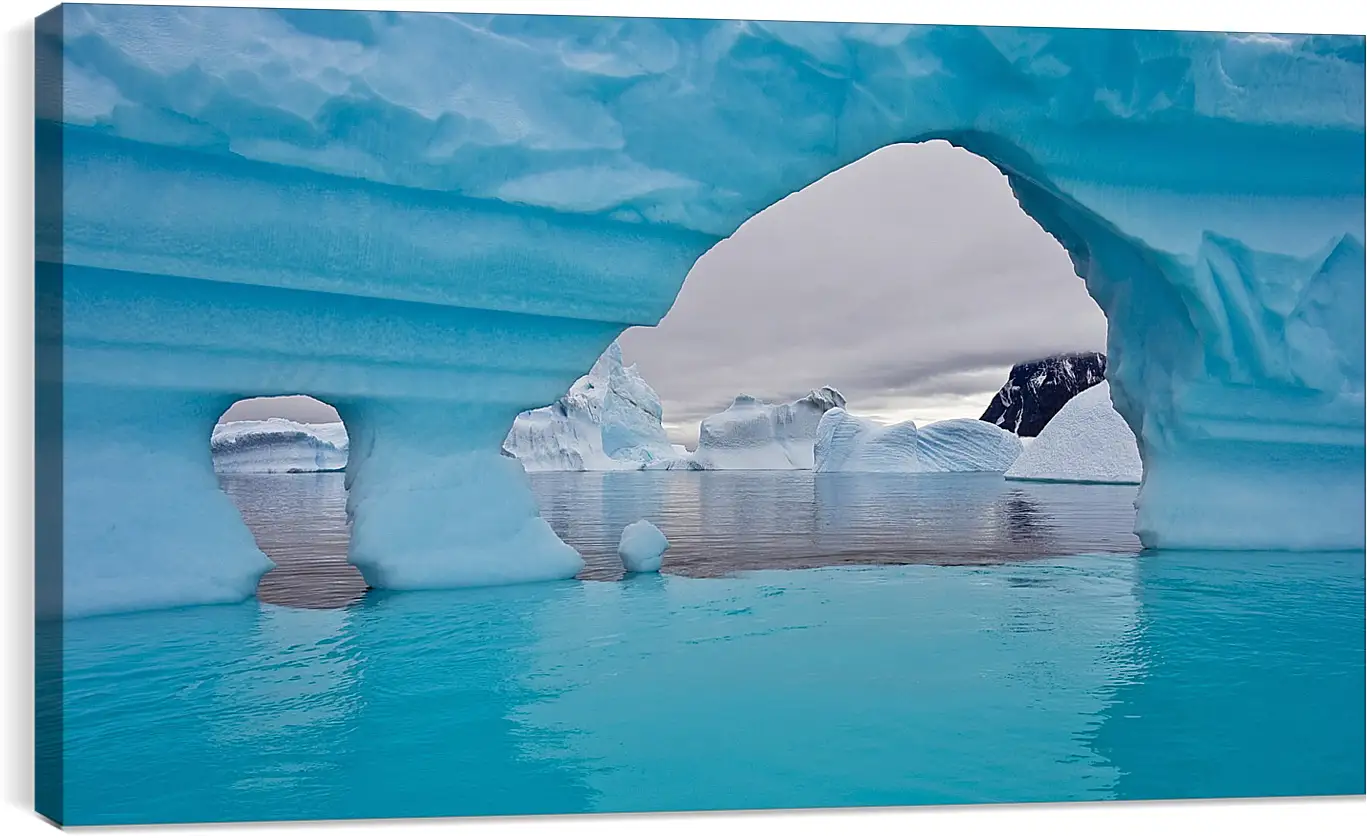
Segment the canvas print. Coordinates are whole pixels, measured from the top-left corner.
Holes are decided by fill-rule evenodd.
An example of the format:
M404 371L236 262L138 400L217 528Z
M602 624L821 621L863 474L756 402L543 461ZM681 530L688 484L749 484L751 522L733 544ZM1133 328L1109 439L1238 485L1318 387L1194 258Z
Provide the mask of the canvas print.
M66 4L36 22L37 811L63 825L810 808L1364 794L1364 39L1358 36Z

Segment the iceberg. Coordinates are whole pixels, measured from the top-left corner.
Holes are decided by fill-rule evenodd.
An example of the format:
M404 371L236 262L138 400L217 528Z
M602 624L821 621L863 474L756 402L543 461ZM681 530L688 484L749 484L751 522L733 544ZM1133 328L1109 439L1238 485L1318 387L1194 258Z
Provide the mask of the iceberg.
M1107 375L1115 408L1135 433L1144 464L1135 528L1149 548L1361 549L1364 544L1364 43L1361 37L592 17L399 13L65 4L40 17L36 32L36 296L39 506L39 575L65 592L38 605L68 614L249 597L266 564L215 482L206 441L223 410L241 397L304 393L336 405L349 430L353 559L376 586L407 587L571 577L579 561L540 519L522 469L499 451L517 415L560 398L625 328L658 324L699 256L767 206L885 145L942 138L986 159L1005 173L1023 211L1060 242L1108 320Z
M618 552L625 570L630 573L647 573L658 572L662 564L662 556L669 546L669 541L655 525L645 520L639 520L624 527L619 543Z
M215 426L211 439L211 448L214 470L221 473L284 473L334 471L343 469L346 464L348 440L343 423L302 423L280 418L262 420L229 421Z
M567 393L552 405L518 414L502 448L518 459L528 471L602 471L639 469L653 463L672 461L680 456L675 446L670 443L662 426L662 409L657 393L642 379L635 366L625 367L619 345L614 341L586 375L577 380Z
M829 410L843 408L846 399L832 387L823 387L794 402L774 405L744 394L737 396L726 410L703 420L700 426L698 446L688 459L693 467L706 470L736 469L743 470L773 470L812 469L814 464L813 450L821 417Z
M992 424L975 419L964 418L946 420L930 423L920 428L917 436L918 446L918 459L923 472L1004 472L1020 455L1024 447L1019 437Z
M1015 435L992 424L974 419L954 419L931 423L920 429L910 420L886 426L838 408L826 413L820 420L815 446L815 471L820 472L895 472L918 473L969 472L1004 472L1021 455L1022 443Z
M1135 435L1112 405L1109 385L1103 381L1069 400L1006 472L1006 479L1066 482L1138 484L1142 482L1143 468Z

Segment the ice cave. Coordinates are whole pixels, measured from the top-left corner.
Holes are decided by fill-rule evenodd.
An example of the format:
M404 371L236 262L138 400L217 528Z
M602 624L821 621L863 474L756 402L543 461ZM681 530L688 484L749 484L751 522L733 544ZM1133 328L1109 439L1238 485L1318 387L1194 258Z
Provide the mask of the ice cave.
M62 463L61 532L39 532L40 562L59 563L66 616L249 598L268 565L232 505L216 488L206 441L221 412L243 395L309 393L336 406L348 428L352 559L373 586L401 589L573 577L582 561L540 518L521 466L499 450L517 413L555 402L626 327L659 322L697 258L761 209L889 143L944 139L985 158L1005 173L1022 208L1063 245L1109 323L1107 376L1115 406L1134 432L1144 461L1136 530L1147 547L1353 550L1364 547L1364 45L1361 37L396 13L76 5L61 6L38 21L38 182L61 185L37 196L39 412L59 406L61 422L39 425L39 462Z

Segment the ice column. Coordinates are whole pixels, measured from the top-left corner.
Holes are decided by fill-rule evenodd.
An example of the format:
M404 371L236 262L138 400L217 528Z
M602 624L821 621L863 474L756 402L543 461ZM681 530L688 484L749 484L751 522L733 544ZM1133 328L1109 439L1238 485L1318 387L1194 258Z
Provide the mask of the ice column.
M352 439L347 472L349 518L352 522L350 558L372 586L390 589L444 588L567 578L582 569L581 556L557 537L539 513L524 471L518 460L501 454L500 444L518 411L434 400L365 400L338 406Z
M218 488L206 439L225 405L222 397L179 391L118 388L68 384L63 395L65 460L64 464L63 593L65 616L74 617L111 611L133 611L190 604L237 602L253 595L260 577L273 565L256 545L232 501Z

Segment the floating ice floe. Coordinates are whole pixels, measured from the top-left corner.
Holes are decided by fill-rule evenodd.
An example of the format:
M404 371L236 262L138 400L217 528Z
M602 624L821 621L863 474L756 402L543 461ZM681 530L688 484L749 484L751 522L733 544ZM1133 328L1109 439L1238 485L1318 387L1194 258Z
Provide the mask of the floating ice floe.
M655 525L645 520L639 520L624 527L619 544L618 553L626 570L633 573L658 572L662 564L662 556L669 546L669 541Z

